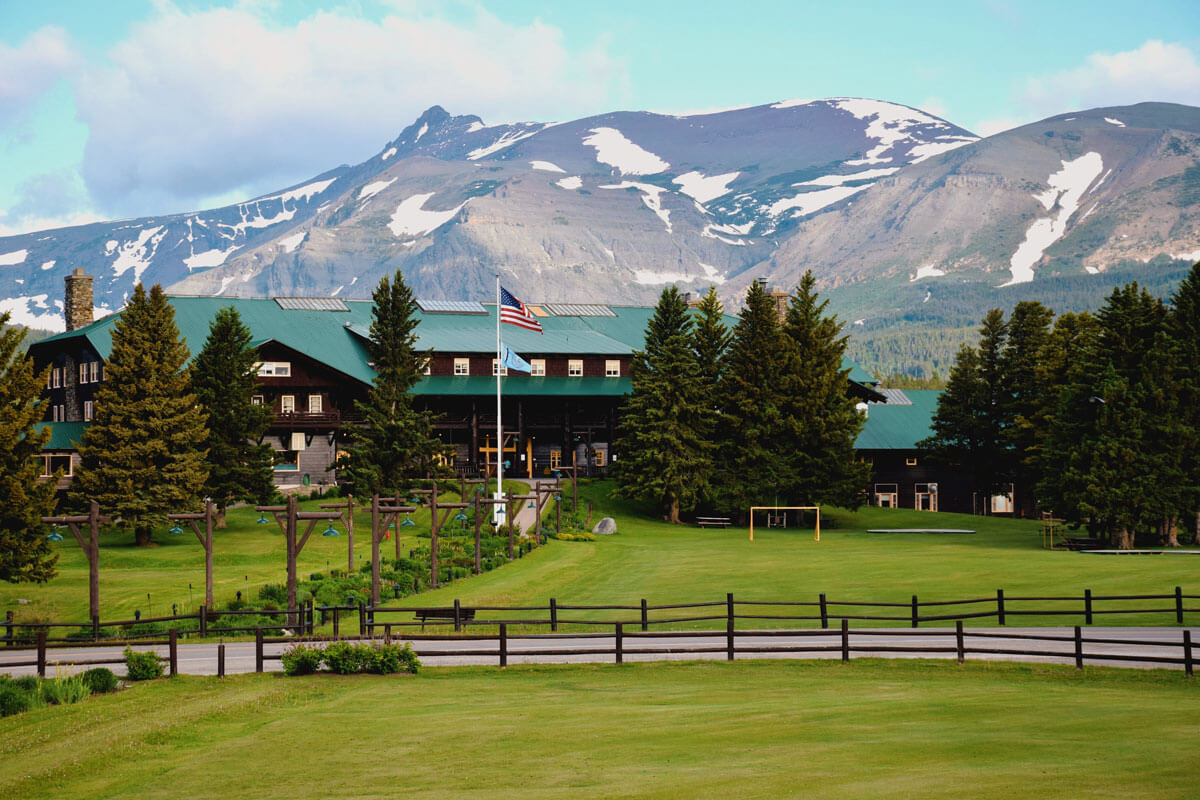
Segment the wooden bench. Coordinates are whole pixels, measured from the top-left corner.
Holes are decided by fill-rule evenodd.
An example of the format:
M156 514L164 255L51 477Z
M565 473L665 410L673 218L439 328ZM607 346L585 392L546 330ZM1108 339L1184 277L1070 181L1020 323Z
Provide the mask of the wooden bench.
M443 624L448 623L453 624L455 620L455 607L429 607L412 609L414 616L421 622L422 630L427 622ZM475 616L475 608L460 607L458 611L458 619L459 623L473 621Z
M696 517L696 524L700 527L704 528L713 527L729 527L731 524L731 519L727 517Z

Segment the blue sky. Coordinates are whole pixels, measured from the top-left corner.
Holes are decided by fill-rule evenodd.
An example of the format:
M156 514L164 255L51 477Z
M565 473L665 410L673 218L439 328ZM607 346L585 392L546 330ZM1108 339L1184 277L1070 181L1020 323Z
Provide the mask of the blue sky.
M178 212L231 202L300 181L334 165L367 159L429 105L439 104L454 114L475 113L488 122L568 119L615 110L690 112L765 103L796 97L861 96L914 105L984 135L1071 109L1157 100L1200 105L1200 4L1194 0L1058 2L1014 0L963 0L937 3L756 1L694 3L645 0L464 2L425 0L379 2L116 0L104 3L45 0L0 3L0 235L98 219Z

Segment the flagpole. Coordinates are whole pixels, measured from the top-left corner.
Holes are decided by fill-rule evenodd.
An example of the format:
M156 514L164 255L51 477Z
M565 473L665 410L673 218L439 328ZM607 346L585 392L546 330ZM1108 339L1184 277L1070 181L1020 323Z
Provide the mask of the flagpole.
M501 390L501 376L502 372L501 357L501 336L500 332L501 296L500 273L496 272L496 368L497 437L496 450L497 480L497 497L503 500L503 489L502 485L503 473L503 436ZM501 513L498 518L506 523L506 506L500 505Z

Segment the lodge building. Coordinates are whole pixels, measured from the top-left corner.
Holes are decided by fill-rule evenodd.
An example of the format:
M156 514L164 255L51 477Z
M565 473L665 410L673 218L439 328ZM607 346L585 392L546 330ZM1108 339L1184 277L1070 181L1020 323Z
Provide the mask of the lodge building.
M375 375L366 350L371 321L372 301L331 298L238 298L170 296L177 325L193 356L201 349L217 310L232 305L250 330L260 359L255 402L270 406L274 414L264 439L276 452L274 482L283 489L335 484L334 464L347 427L358 422L354 402L363 400ZM576 466L583 475L604 476L618 454L613 448L620 404L631 389L629 373L634 350L641 348L653 307L552 303L527 305L543 327L542 333L502 324L502 341L532 365L528 374L500 368L503 402L505 475L541 478L561 466ZM417 348L431 354L424 376L413 389L415 408L434 412L436 434L450 448L453 469L463 475L494 474L496 461L496 306L474 302L418 300ZM874 463L876 474L869 503L932 510L970 511L969 490L958 476L941 474L920 463L915 444L928 433L937 393L880 390L872 376L848 361L850 392L868 418L857 444L861 457ZM67 278L67 331L30 346L36 369L50 367L45 422L53 429L44 457L45 474L65 468L61 489L69 485L78 458L75 445L95 413L95 395L103 381L116 315L91 320L91 278L78 270Z

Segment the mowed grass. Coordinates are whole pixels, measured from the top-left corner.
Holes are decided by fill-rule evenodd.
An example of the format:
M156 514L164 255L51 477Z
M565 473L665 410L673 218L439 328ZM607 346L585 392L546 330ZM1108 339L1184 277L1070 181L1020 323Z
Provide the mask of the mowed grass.
M589 542L553 541L509 565L420 596L416 604L450 604L455 597L474 605L546 605L552 596L563 604L664 604L723 600L729 591L739 600L815 601L823 591L830 601L882 601L908 604L915 593L923 601L994 597L998 588L1013 596L1082 595L1086 588L1098 595L1171 594L1176 586L1200 595L1200 555L1107 556L1044 550L1036 521L867 508L854 512L826 510L820 542L813 541L813 529L757 529L751 542L746 528L703 529L654 521L645 509L613 497L610 481L582 486L579 502L594 504L593 521L606 514L617 519L619 533ZM105 533L101 543L101 601L103 618L169 613L172 602L182 610L195 608L203 599L203 552L190 531L185 535L155 534L155 548L136 548L128 533ZM285 581L284 539L274 525L256 525L257 512L241 509L231 512L228 530L217 532L214 563L217 603L231 601L238 589L254 598L261 584ZM19 619L84 620L87 607L87 563L70 535L55 547L61 553L60 576L44 586L0 585L0 611L13 610ZM346 567L347 537L322 537L319 523L300 558L299 575ZM1009 602L1009 609L1059 608L1077 613L1056 617L1009 617L1008 624L1078 624L1082 599L1063 604ZM1173 614L1096 615L1097 624L1174 624ZM974 535L870 534L868 528L964 528L977 530ZM369 562L369 516L356 514L355 564ZM1173 600L1096 602L1096 608L1173 608ZM401 528L401 553L416 545L415 531L428 530L428 513L414 515L418 528ZM1200 624L1200 614L1188 613L1185 623ZM383 553L395 555L394 543L384 543ZM598 612L597 618L613 618L613 612ZM810 607L796 613L816 614Z
M1193 798L1200 760L1195 747L1196 684L1179 674L1019 665L862 661L850 663L760 662L438 669L412 677L353 676L186 678L157 681L67 707L51 707L0 720L0 797L278 798L507 797L682 797Z

